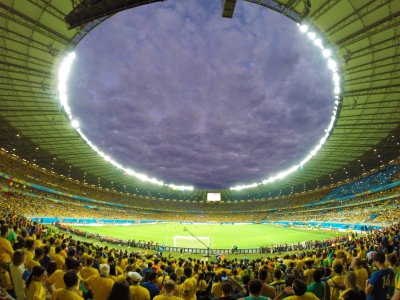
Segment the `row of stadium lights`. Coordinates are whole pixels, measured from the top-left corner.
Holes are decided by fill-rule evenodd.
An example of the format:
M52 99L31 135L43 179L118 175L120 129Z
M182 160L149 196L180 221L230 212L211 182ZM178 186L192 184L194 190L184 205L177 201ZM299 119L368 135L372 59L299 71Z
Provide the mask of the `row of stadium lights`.
M125 168L100 150L88 139L80 129L80 125L78 120L73 118L70 108L68 104L67 87L66 83L67 81L70 68L75 57L75 53L71 52L62 62L58 74L58 86L57 86L59 98L63 108L71 122L72 127L73 127L87 144L99 155L106 161L110 163L120 170L124 171L127 174L135 177L143 181L145 181L162 186L166 186L175 189L184 191L185 190L193 190L193 186L187 186L171 184L165 184L161 181L154 178L150 178L146 175L138 173L130 169Z
M334 84L335 104L330 123L328 127L325 131L326 133L317 146L313 149L309 155L298 164L287 170L265 180L260 183L256 183L248 185L242 185L230 188L230 190L239 190L256 187L263 184L271 183L278 179L281 179L301 168L318 152L326 141L333 127L336 117L340 101L341 83L341 79L338 70L338 64L333 57L332 51L323 46L322 39L317 37L317 30L309 25L303 24L304 25L297 24L299 27L301 32L305 33L314 44L322 50L322 55L328 59L328 66L332 71L332 73ZM166 186L175 189L183 191L188 190L193 190L193 186L187 186L171 184L165 184L155 178L150 178L146 175L138 173L130 169L125 168L96 147L84 134L80 128L79 120L73 118L68 102L67 91L67 86L66 84L71 65L75 57L75 53L71 52L63 61L61 64L58 75L58 92L60 101L71 122L72 127L74 128L86 143L106 161L110 163L127 174L135 177L141 180L162 186Z
M258 185L271 183L278 179L281 179L300 168L314 156L321 148L326 141L333 127L335 121L340 100L340 94L341 90L340 83L340 76L338 73L338 64L332 57L332 51L324 47L321 39L317 37L315 28L310 30L311 26L303 24L303 25L298 24L300 30L308 36L314 43L318 47L322 50L322 55L328 59L328 66L332 71L334 84L335 104L331 121L328 127L325 131L326 133L320 142L306 158L297 165L284 172L280 173L276 176L265 180L260 183L238 186L230 188L232 190L241 190L247 188L257 187ZM59 80L58 89L60 100L71 122L72 127L77 131L89 146L108 162L120 169L124 170L127 174L132 175L142 180L180 190L193 190L193 186L179 186L172 184L166 184L154 178L150 178L145 175L137 173L129 169L126 169L99 150L96 146L92 144L82 132L79 127L79 122L72 117L71 111L68 105L66 89L66 83L71 64L76 55L72 52L66 58L61 65L59 73ZM330 177L333 183L333 178L330 173ZM67 176L70 177L70 169Z
M73 180L70 176L70 171L72 167L73 166L69 166L68 177L69 179ZM332 174L328 174L332 182L331 186L336 185L333 183L333 179ZM364 164L359 160L357 161L359 162L361 167L363 167L363 171L365 171ZM383 159L381 155L377 153L377 158ZM13 153L12 152L12 156L19 158L19 156ZM111 182L112 188L112 190L116 192L116 191L113 186L113 182ZM319 183L317 178L316 180L317 184L317 188L319 188ZM98 178L99 184L98 182L99 188L101 188L100 183L100 178ZM347 173L348 173L345 167L343 169L346 175ZM306 190L306 185L304 182L304 193ZM28 163L30 162L25 159L23 159L23 161ZM2 148L0 149L4 151L8 153L8 151ZM149 196L153 196L152 195L149 190L148 192ZM39 166L34 163L33 163L33 165L39 168ZM84 176L84 182L86 181L85 179L86 173L85 171ZM347 174L347 180L346 178L345 182L346 181L350 180L348 176ZM395 160L392 160L387 163L390 164ZM379 167L381 168L385 166L385 164L383 164ZM378 152L378 150L374 148L374 152ZM292 190L290 194L293 194L293 187L292 186ZM126 193L126 187L124 184L124 189ZM280 189L279 196L280 196L282 191ZM365 172L361 175L366 175L367 173ZM372 169L371 172L375 171L375 169ZM20 137L18 133L16 137ZM392 135L392 139L396 138ZM16 150L17 149L13 148L12 151ZM383 163L382 159L379 163ZM194 197L190 196L191 200ZM198 197L195 197L196 200L198 200ZM52 166L55 165L53 161ZM56 174L54 171L50 172ZM340 185L341 182L336 183ZM36 148L37 151L40 148ZM55 156L53 160L56 160ZM35 163L36 159L33 159ZM47 169L43 168L41 169L45 170ZM75 181L79 182L79 179ZM95 187L95 184L91 186ZM138 192L138 189L136 189L136 192ZM398 146L400 143L397 143ZM51 168L53 171L53 167ZM160 195L160 193L157 194ZM186 199L186 197L183 198ZM59 175L62 176L64 175ZM355 176L354 179L356 178ZM326 187L325 185L324 188Z
M334 59L334 55L330 49L324 47L322 39L317 36L318 30L310 25L306 24L298 24L300 31L307 35L310 40L313 41L314 45L321 49L323 55L328 61L328 66L332 73L332 77L334 84L334 91L335 105L332 114L331 121L325 131L325 136L321 139L319 143L309 154L309 155L298 164L287 170L265 180L260 183L255 183L247 185L242 185L229 188L232 190L239 190L256 187L260 185L265 184L272 183L279 179L281 179L303 167L321 148L326 141L329 136L335 122L339 104L340 103L341 83L341 77L338 71L338 62Z

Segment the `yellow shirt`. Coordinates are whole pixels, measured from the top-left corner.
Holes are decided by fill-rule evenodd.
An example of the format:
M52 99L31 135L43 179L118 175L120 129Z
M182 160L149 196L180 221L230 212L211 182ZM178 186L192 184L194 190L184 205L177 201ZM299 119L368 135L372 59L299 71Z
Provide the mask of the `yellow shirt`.
M187 300L196 299L196 280L193 278L188 278L183 282L182 286L182 299ZM187 292L188 294L189 295L185 296L183 294L184 293Z
M41 240L39 239L37 239L35 240L36 248L42 248L43 246L43 244Z
M396 266L392 267L388 267L393 270L395 276L395 278L398 273L400 268L399 267L395 267ZM395 280L393 280L391 286L391 287L395 287Z
M353 289L351 288L349 288L340 293L339 298L339 300L343 300L344 295L351 290Z
M182 285L175 285L175 289L173 293L174 296L181 297ZM161 291L160 290L160 295L161 295L165 293L165 289L163 287Z
M63 270L57 270L48 278L47 282L51 284L52 286L53 284L55 285L56 289L65 288L66 288L63 278L65 273Z
M107 300L110 294L112 288L114 284L114 281L110 278L103 277L99 275L94 275L85 280L85 282L92 288L93 296L93 300Z
M80 272L80 273L84 280L94 275L99 275L99 274L98 270L92 267L83 267ZM126 277L122 279L126 279Z
M1 287L4 289L8 290L12 290L13 288L9 273L6 270L4 273L0 273L0 279Z
M64 258L64 261L67 257L67 252L66 252L63 250L61 250L58 254Z
M116 274L119 275L123 274L123 269L125 268L120 268L122 267L117 265L116 268Z
M86 266L87 264L87 259L91 257L88 253L84 252L86 253L83 253L82 257L83 261L83 265Z
M330 287L330 300L338 300L339 298L339 290L341 290L337 287ZM330 282L334 283L333 282L337 284L335 285L344 284L344 276L340 275L337 275L332 278L333 279L328 280L328 284Z
M60 299L67 300L82 300L83 298L77 293L73 291L68 290L63 288L59 288L61 289L57 289L53 294L52 293L51 300L56 300Z
M130 299L133 300L148 300L150 299L150 295L149 290L143 287L138 284L135 284L130 286Z
M342 260L337 258L334 260L333 260L332 264L332 268L336 267L334 266L337 265L338 263L342 263Z
M32 272L33 267L36 266L40 266L40 262L33 259L26 263L25 264L26 269L30 270L28 271L31 272Z
M196 281L197 286L197 290L202 292L206 291L207 285L206 281L205 280L201 280L197 285L197 283Z
M56 254L52 257L53 261L55 261L57 265L57 270L62 270L65 263L65 258L60 254Z
M26 260L25 264L26 264L31 260L34 258L34 252L32 251L30 251L26 249L24 250L26 254Z
M29 288L26 289L26 292L27 300L32 300L36 299L34 297L38 298L42 300L46 300L46 293L45 289L42 285L41 282L34 280L32 280L30 286L29 284Z
M302 270L303 270L305 262L302 260L298 260L296 265L297 269Z
M360 259L366 258L366 252L361 250L360 250L357 255Z
M362 290L365 290L366 285L366 281L368 278L368 273L366 269L362 268L358 269L355 269L354 272L356 276L356 284L361 287Z
M49 258L53 258L53 257L55 254L55 246L53 245L49 247L50 249L49 254L47 254L51 257Z
M165 284L168 279L169 281L169 277L167 274L164 278L163 274L161 277L160 275L157 279L157 283L160 287L160 285L164 285Z
M211 289L211 293L214 298L218 298L221 297L222 293L221 284L221 282L217 282L213 284Z
M301 296L293 295L286 298L284 299L287 300L319 300L313 293L309 292L305 293L305 294Z
M10 243L5 237L0 237L0 261L5 261L3 262L9 263L11 262L11 258L14 252Z
M183 275L184 271L182 267L179 267L175 269L175 272L178 278Z
M157 296L155 296L153 300L182 300L182 298L180 298L174 295L169 295L167 296L163 294Z
M396 290L400 290L400 272L398 272L395 280L395 288Z
M306 270L305 270L303 274L304 274L305 279L307 286L311 284L313 281L313 274L315 270L316 269L308 269Z

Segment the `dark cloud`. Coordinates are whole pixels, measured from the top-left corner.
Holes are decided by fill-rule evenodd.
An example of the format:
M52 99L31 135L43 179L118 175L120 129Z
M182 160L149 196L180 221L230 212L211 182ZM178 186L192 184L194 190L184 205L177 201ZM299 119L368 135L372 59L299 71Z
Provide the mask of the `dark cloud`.
M129 167L170 183L193 185L197 188L228 188L239 183L246 184L263 180L300 162L322 137L330 119L333 106L333 86L330 73L320 51L303 35L292 21L274 12L249 3L238 2L233 19L222 19L218 0L180 1L176 0L144 6L117 14L93 30L76 48L77 55L69 81L72 112L80 121L83 132L101 149L125 167Z

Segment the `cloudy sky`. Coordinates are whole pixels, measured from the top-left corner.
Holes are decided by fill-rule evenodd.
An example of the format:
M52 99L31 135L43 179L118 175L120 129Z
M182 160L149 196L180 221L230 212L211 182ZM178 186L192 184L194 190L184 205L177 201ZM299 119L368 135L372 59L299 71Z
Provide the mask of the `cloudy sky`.
M293 21L272 11L250 3L238 1L233 19L222 19L219 1L213 0L190 1L170 0L133 9L118 14L93 30L78 46L69 82L70 100L73 115L80 121L82 131L102 150L122 165L169 183L191 185L199 189L225 189L238 184L248 184L261 181L300 162L320 140L329 122L333 105L333 85L326 61L319 50L300 31Z

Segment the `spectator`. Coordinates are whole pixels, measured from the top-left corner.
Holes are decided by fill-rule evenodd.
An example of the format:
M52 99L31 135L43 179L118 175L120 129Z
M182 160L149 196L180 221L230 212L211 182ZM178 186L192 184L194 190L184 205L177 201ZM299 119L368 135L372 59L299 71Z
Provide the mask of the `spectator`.
M78 288L79 284L79 279L76 271L74 270L69 270L64 274L63 278L66 288L60 288L55 291L51 296L51 300L65 299L74 300L82 300L82 296L81 298Z
M268 298L274 299L276 294L275 288L271 286L268 285L268 274L267 270L263 269L259 271L258 275L258 279L262 281L263 285L262 286L261 293L259 293L263 296L270 297Z
M302 280L296 278L293 282L292 287L288 287L275 298L276 299L281 299L286 295L290 295L284 298L287 300L318 300L318 298L312 293L307 292L307 287L306 283Z
M142 277L139 273L135 272L129 272L128 275L128 280L130 284L130 294L131 300L149 300L150 298L150 294L149 290L143 287L139 284L142 279Z
M27 300L46 300L46 291L43 286L42 284L46 281L47 277L46 270L41 266L35 266L26 281L26 292Z
M94 275L86 279L83 284L86 290L87 290L93 294L93 300L107 300L111 292L111 290L114 284L113 280L109 278L109 273L110 269L109 265L105 264L100 264L100 275Z
M154 297L160 293L160 290L158 286L157 285L157 274L154 272L149 270L146 274L146 275L150 272L151 272L148 277L148 281L143 282L142 285L145 288L149 291L150 295L150 299L153 300Z
M25 252L21 250L16 250L13 255L12 262L9 267L10 267L10 272L11 276L14 286L14 291L16 296L16 300L24 300L26 299L25 288L25 282L23 279L23 275L25 271L25 267L24 264L26 256Z
M9 234L9 227L6 225L2 225L0 228L1 233L0 242L0 261L5 261L3 262L9 263L11 262L11 258L14 252L14 251L8 239L7 238Z
M385 263L386 259L384 252L380 252L375 254L373 259L378 270L374 273L369 281L368 286L364 289L367 296L367 300L373 300L384 299L387 297L390 286L395 277L392 269L386 267Z
M327 283L321 282L322 277L324 272L320 269L316 269L313 274L313 278L314 282L310 284L307 288L307 292L310 292L314 294L318 299L329 300L330 300L330 291L329 286Z
M125 280L120 280L116 282L115 282L111 290L111 292L107 300L129 300L131 299L130 294L130 290L128 282Z
M164 288L165 290L163 294L158 295L154 297L154 300L165 300L166 298L170 300L180 300L182 299L174 295L175 286L175 282L173 280L169 280L165 283Z

